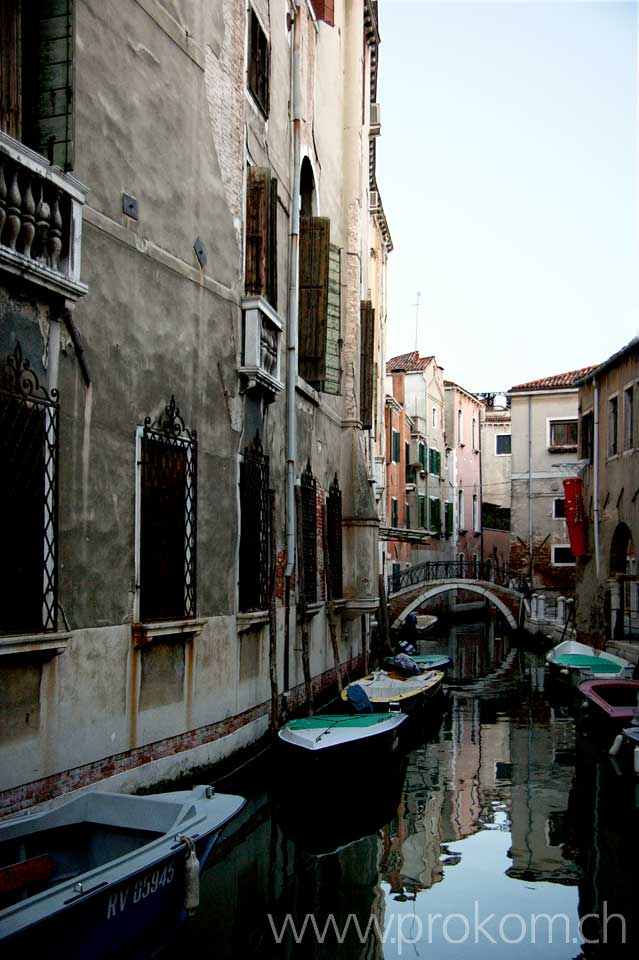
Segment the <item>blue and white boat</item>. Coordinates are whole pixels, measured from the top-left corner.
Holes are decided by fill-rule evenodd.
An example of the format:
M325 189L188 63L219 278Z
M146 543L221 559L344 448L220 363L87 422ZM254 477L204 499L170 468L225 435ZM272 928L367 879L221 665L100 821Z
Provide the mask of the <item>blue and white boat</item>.
M191 789L143 797L89 790L49 810L0 822L0 954L3 959L39 954L66 958L102 958L116 956L153 932L174 930L197 900L198 876L224 824L238 814L245 802L241 797L215 793L212 787L200 786Z

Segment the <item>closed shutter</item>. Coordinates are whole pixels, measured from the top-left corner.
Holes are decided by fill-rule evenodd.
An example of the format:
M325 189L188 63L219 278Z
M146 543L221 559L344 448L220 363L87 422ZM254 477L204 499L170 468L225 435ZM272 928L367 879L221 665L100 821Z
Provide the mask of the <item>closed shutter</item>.
M334 0L312 0L314 12L317 19L323 21L330 26L334 26Z
M445 502L445 530L446 536L452 535L453 529L453 504L450 502Z
M22 138L25 143L66 171L73 168L74 30L74 0L22 0L22 53L23 125Z
M299 278L299 374L310 383L320 387L325 378L326 362L326 350L330 221L326 218L302 217L300 227Z
M19 127L19 58L18 39L19 35L18 16L18 0L2 0L0 7L0 128L14 138L19 139L20 134Z
M269 237L268 225L269 217L269 200L270 172L267 168L249 167L247 178L246 217L246 249L245 284L247 295L266 295Z
M391 503L391 527L398 527L398 501L394 498L392 498Z
M430 516L429 523L430 529L436 532L439 532L441 528L441 504L439 499L431 498L430 501Z
M270 182L269 211L268 238L268 266L267 289L267 297L274 310L277 310L278 301L277 244L277 178L272 178Z
M421 495L418 497L419 525L422 529L426 527L426 518L425 497Z
M371 301L362 301L360 313L361 319L360 377L360 416L363 428L369 430L372 426L373 398L373 375L374 365L373 361L374 343L374 312Z
M323 388L324 392L332 394L339 394L341 377L341 252L339 247L329 244L328 276L326 352L325 373Z

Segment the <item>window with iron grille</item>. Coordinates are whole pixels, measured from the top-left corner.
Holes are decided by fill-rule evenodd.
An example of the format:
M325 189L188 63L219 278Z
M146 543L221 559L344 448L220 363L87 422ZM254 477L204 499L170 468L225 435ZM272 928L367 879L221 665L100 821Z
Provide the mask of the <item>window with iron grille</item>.
M424 528L426 527L426 501L425 496L419 494L418 499L418 523L419 527Z
M187 429L172 395L163 415L154 424L148 416L144 422L141 446L140 542L139 547L140 576L139 587L140 608L139 613L141 621L192 618L196 612L196 525L197 483L197 434Z
M391 498L391 527L398 527L398 502L396 498Z
M312 472L310 461L308 461L306 467L301 476L302 539L303 545L304 593L306 603L315 603L317 599L317 482Z
M239 607L240 611L265 610L269 602L270 554L269 459L264 454L258 432L251 445L246 447L240 466L240 512L239 585Z
M3 588L3 599L0 605L0 633L7 634L56 631L57 619L58 472L58 436L59 408L56 390L48 392L39 382L18 342L0 372L0 499L2 535L4 545L0 575Z
M329 555L331 576L332 596L335 600L341 598L343 593L342 534L342 496L336 474L330 487L327 502L327 539Z
M269 110L269 81L270 53L268 41L255 12L250 10L249 27L248 87L264 114L268 116Z
M74 19L75 0L2 0L0 7L0 128L65 170L73 169Z
M431 530L436 533L440 533L441 529L441 501L437 498L429 497L429 526Z

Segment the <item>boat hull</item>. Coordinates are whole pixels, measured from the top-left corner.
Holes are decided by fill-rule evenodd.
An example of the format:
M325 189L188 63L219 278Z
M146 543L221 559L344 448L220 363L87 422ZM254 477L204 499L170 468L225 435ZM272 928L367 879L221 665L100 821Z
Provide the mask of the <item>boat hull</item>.
M624 679L588 679L579 684L579 690L586 700L586 705L590 711L593 719L597 722L619 727L628 726L638 711L639 681Z
M381 732L337 743L318 749L312 749L282 737L287 731L281 731L277 741L278 755L288 771L294 763L297 769L302 765L313 770L338 767L356 778L360 775L362 768L367 767L372 760L388 759L398 752L400 744L400 731L406 718L403 713L393 717L394 722ZM343 719L348 720L348 714Z
M623 658L594 648L576 641L563 641L546 654L546 661L553 679L577 687L583 682L590 679L632 679L633 665Z

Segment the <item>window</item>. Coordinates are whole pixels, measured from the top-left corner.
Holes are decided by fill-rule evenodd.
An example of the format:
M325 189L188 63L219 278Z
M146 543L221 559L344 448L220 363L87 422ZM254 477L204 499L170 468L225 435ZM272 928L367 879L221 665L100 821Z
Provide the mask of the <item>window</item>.
M360 364L360 415L364 429L372 429L374 368L374 323L375 313L371 301L362 301L360 305L361 329ZM340 289L332 287L329 276L329 312L334 297L339 305ZM339 351L337 358L339 363Z
M250 447L246 447L240 466L240 534L239 557L239 607L240 611L265 610L269 605L270 553L270 520L269 459L263 453L260 437L258 432Z
M57 560L58 538L57 515L58 481L58 434L59 408L56 391L47 392L23 355L21 344L17 342L13 353L6 358L6 367L0 370L0 501L2 508L2 537L4 546L0 568L2 599L0 606L0 634L10 634L55 631L57 624Z
M457 428L458 442L460 446L463 445L463 418L462 411L463 410L459 409L457 415Z
M479 517L478 500L478 496L474 493L472 500L472 514L473 532L479 532Z
M317 19L325 22L330 26L334 26L334 0L312 0L313 8Z
M262 28L255 12L251 9L249 21L249 27L248 88L265 115L268 116L269 110L269 67L270 53L267 38Z
M555 450L568 451L577 450L578 428L578 421L575 419L563 419L549 421L549 450Z
M447 500L444 505L445 525L445 533L446 537L450 537L453 533L454 526L453 513L453 503Z
M419 517L418 522L420 528L426 528L426 503L425 496L419 494L418 501L418 509Z
M414 470L411 475L410 464L410 444L407 442L405 442L405 468L406 482L412 482L409 480L409 476L414 476Z
M299 283L299 375L321 392L339 394L341 374L341 249L330 243L330 219L303 215L300 220ZM362 331L362 351L359 365L366 375L364 384L360 380L360 414L366 430L372 425L372 382L373 360L372 352L374 315L372 309L362 305L361 315Z
M247 179L246 212L246 242L245 287L247 295L262 296L267 299L273 308L277 309L277 179L273 178L270 169L252 166L248 168Z
M398 527L398 503L397 499L393 497L391 500L391 527Z
M431 447L429 450L429 472L439 477L441 469L441 455L438 451Z
M634 444L634 392L632 386L624 391L624 449L627 450L632 448Z
M462 490L459 490L457 495L458 515L458 528L460 532L465 529L464 516L464 495Z
M496 434L496 455L511 455L511 434Z
M332 483L329 488L329 492L327 500L327 542L330 566L331 590L333 599L338 599L342 597L343 591L342 531L342 496L336 473Z
M419 463L421 467L424 472L427 468L427 447L425 443L420 442L418 448L418 457Z
M591 462L593 457L594 433L594 421L592 412L582 415L581 423L580 457Z
M565 498L553 498L553 519L565 519Z
M609 399L608 422L608 456L615 456L618 452L618 399L616 396Z
M405 504L405 525L406 529L410 529L411 525L410 505L407 501Z
M393 462L400 463L400 435L399 431L392 429L391 434L392 445L391 460Z
M551 561L553 565L568 566L574 566L576 563L575 557L572 553L570 546L566 544L567 545L553 545L551 549Z
M300 494L302 521L302 530L301 545L302 549L301 566L303 593L305 602L311 604L317 602L317 482L312 472L310 460L302 473L300 481Z
M433 407L432 410L432 427L436 429L437 427L437 408Z
M429 497L429 526L430 530L436 533L440 533L441 529L441 501L437 498Z
M0 45L1 55L0 84L0 128L65 170L73 169L74 0L2 0L0 11Z
M141 621L192 618L196 612L196 508L197 442L195 432L187 429L172 395L164 413L153 425L147 417L142 431L140 465L139 615Z
M476 418L473 417L471 426L472 448L474 450L478 449L477 438L477 423Z
M481 507L481 514L482 528L501 530L510 530L510 508L502 507L498 505L482 500Z

